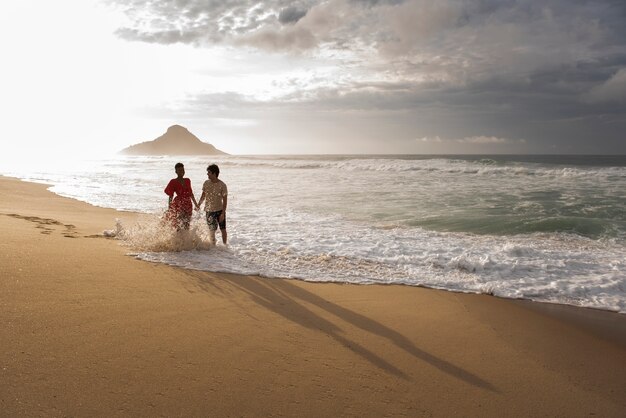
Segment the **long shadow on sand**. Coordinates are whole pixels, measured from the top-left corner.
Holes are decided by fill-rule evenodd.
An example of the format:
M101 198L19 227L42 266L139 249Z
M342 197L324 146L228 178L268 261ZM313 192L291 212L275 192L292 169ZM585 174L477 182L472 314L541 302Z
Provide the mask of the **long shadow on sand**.
M453 364L416 347L410 340L398 332L372 319L323 298L285 280L272 280L265 281L254 278L243 279L224 275L218 280L207 281L206 276L194 275L202 287L208 287L221 288L220 284L227 284L246 292L253 301L283 317L304 327L325 333L341 344L376 366L405 380L410 380L404 372L376 354L359 344L345 337L341 328L307 308L302 302L313 305L365 331L386 339L401 349L418 359L426 362L440 370L471 385L495 392L498 392L490 383L467 371Z

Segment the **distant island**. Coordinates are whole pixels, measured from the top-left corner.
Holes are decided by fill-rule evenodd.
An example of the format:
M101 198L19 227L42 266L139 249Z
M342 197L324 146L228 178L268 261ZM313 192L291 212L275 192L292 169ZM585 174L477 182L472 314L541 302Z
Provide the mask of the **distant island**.
M151 141L142 142L128 147L120 151L119 154L132 155L229 155L210 144L203 142L186 128L179 125L171 125L163 135Z

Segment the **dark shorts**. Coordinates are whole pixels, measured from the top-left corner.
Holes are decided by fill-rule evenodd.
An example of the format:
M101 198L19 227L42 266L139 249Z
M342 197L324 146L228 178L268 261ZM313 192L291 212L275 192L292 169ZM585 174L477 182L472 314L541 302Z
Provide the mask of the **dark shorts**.
M210 212L206 212L206 219L210 230L217 230L218 224L221 231L226 229L226 217L224 217L224 221L223 222L219 222L219 218L222 213L222 210L218 211Z

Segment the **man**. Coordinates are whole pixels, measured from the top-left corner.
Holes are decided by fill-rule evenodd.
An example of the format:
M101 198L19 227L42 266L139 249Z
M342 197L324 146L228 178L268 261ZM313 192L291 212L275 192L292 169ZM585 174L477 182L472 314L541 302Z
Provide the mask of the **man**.
M214 245L216 241L215 235L218 225L221 233L223 243L227 244L226 218L227 198L228 193L226 184L222 181L218 179L220 171L218 165L212 164L207 167L208 180L203 183L203 191L198 205L199 207L206 198L205 210L207 223L211 232L211 241Z

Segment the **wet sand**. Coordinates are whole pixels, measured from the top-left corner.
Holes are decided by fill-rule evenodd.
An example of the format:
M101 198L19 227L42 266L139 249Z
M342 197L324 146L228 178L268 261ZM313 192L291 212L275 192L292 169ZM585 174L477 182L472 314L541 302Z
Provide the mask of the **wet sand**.
M191 271L135 260L117 240L104 238L101 231L113 228L117 217L131 223L136 215L92 206L48 192L46 186L0 177L0 360L0 416L356 416L482 416L617 417L626 414L626 315L600 311L401 286L327 284Z

